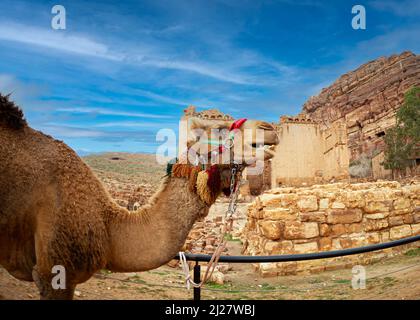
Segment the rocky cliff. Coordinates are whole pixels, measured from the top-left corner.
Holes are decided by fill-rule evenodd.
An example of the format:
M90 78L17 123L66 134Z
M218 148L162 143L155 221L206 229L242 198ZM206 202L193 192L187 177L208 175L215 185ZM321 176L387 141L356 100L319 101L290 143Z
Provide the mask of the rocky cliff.
M346 122L351 161L358 159L363 155L370 157L383 149L383 137L385 130L395 124L395 113L402 103L405 92L411 87L420 85L420 56L409 52L404 52L400 54L387 57L382 57L367 63L354 70L343 75L330 86L323 89L319 95L310 98L303 106L303 113L313 119L321 121L327 126L336 120Z

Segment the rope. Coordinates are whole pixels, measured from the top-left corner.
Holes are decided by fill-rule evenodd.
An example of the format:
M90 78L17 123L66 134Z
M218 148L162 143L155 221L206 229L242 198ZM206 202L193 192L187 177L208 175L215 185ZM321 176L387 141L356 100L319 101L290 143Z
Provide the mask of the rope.
M201 286L200 285L200 284L195 283L191 278L191 276L188 263L186 259L185 254L184 252L179 252L179 259L181 264L182 270L184 273L185 277L185 281L187 290L190 290L190 285L191 285L196 288Z

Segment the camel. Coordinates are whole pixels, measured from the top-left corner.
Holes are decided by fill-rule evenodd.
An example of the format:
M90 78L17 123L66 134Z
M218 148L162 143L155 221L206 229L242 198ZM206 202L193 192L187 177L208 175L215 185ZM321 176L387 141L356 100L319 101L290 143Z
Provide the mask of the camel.
M162 179L161 186L146 204L133 213L116 204L93 172L73 150L64 143L31 128L28 124L20 108L6 96L0 94L0 264L15 278L26 281L34 281L39 291L41 299L72 299L76 285L85 282L101 269L108 269L113 272L140 272L156 268L169 262L182 247L195 221L206 216L211 205L200 196L193 180L198 176L191 167L178 174L170 174ZM273 126L265 121L247 120L239 130L264 128L264 144L271 147L278 143L278 137ZM208 131L215 126L229 128L233 121L211 121L192 118L188 129L201 128ZM53 289L53 266L63 266L65 270L65 288ZM229 176L230 170L220 165L220 171ZM266 152L263 158L268 159L272 157L272 153ZM250 146L256 147L253 141Z

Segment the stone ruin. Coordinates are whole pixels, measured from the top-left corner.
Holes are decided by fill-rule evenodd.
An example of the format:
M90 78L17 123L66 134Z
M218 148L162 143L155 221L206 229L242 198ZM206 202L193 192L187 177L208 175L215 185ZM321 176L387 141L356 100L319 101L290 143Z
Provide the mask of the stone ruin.
M235 120L229 115L225 114L221 112L217 109L209 109L198 112L196 111L196 107L191 105L184 109L184 119L190 117L196 117L207 120L221 120L230 121Z
M370 155L378 150L383 150L384 144L383 137L387 129L395 125L395 113L403 102L405 92L412 87L420 85L420 56L410 52L403 53L386 57L382 57L364 64L358 68L343 75L328 87L323 89L317 96L312 97L304 104L302 113L314 120L327 124L331 124L337 121L345 122L350 161L354 161L364 154Z
M266 192L249 205L246 225L241 237L244 244L243 253L247 255L274 255L307 253L351 248L390 241L420 234L420 183L402 186L397 182L352 183L339 183L297 188L277 188ZM255 264L255 269L263 276L272 276L305 273L312 273L349 267L358 264L367 264L403 251L412 246L418 246L418 242L413 244L357 255L326 259L292 262Z
M279 134L280 143L276 148L276 156L267 163L265 177L249 177L252 192L258 194L265 190L281 186L300 186L341 181L349 181L349 179L391 179L391 170L385 170L382 164L384 157L384 138L386 130L395 125L396 112L403 102L405 92L414 86L420 86L420 57L411 52L404 52L400 54L379 58L363 65L358 68L343 75L327 88L323 88L319 94L310 98L302 107L302 112L296 116L281 116L279 123L274 123ZM418 165L406 172L410 176L420 175L420 157L411 160Z
M246 226L241 235L244 246L244 254L253 255L292 254L325 251L373 244L420 234L420 184L402 186L397 182L350 183L350 164L364 155L370 157L372 171L367 178L389 178L389 172L383 169L382 164L384 146L383 137L386 130L395 124L395 114L403 100L404 94L411 86L420 86L420 57L410 52L387 57L383 57L365 64L341 77L330 86L322 90L318 96L312 97L303 105L302 112L296 116L282 116L278 123L273 123L279 133L280 143L276 148L276 156L265 163L264 175L257 176L246 176L247 184L241 191L244 197L261 194L249 207ZM384 257L391 256L405 250L412 245L405 246L359 255L327 259L297 262L256 264L255 268L263 276L271 276L338 269L358 264L370 263ZM185 246L189 252L212 254L214 247L216 234L221 222L220 217L213 220L198 223L191 232ZM184 119L193 116L209 120L234 120L231 116L214 109L197 112L195 106L189 106L184 112Z

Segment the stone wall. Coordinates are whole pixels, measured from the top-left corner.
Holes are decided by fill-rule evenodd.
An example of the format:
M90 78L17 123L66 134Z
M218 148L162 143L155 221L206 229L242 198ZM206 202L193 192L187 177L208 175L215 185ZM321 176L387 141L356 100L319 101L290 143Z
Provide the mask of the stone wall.
M275 149L275 155L271 162L271 187L284 186L296 186L327 182L333 179L344 179L348 178L349 157L348 152L346 134L346 125L342 122L336 122L328 128L323 128L321 124L303 117L300 116L296 117L282 117L277 127L279 142Z
M242 232L243 250L246 255L270 255L306 253L351 248L393 240L420 234L420 183L402 186L396 181L351 184L339 183L300 188L277 188L260 195L248 208L248 216L246 225ZM356 264L366 264L396 253L410 246L406 246L358 255L309 261L278 263L263 263L254 265L262 276L272 276L305 272L318 272L346 267Z

